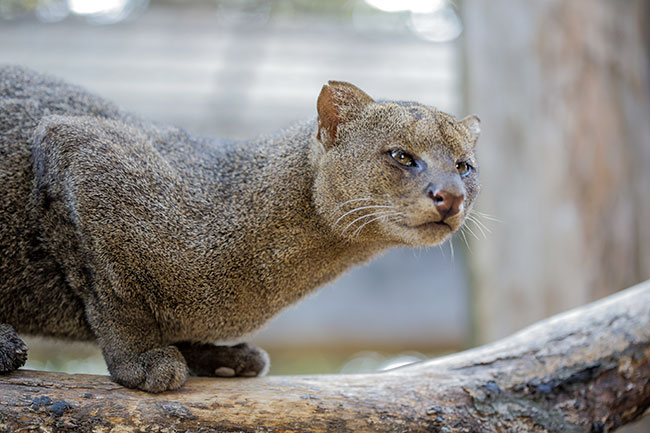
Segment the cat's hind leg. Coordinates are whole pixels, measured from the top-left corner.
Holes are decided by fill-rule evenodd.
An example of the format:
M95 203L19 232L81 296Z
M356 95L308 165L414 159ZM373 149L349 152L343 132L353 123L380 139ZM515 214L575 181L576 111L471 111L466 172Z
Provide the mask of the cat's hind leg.
M246 343L229 346L183 342L175 344L187 362L191 374L198 376L225 377L252 377L265 375L269 366L269 358L265 351L252 344Z

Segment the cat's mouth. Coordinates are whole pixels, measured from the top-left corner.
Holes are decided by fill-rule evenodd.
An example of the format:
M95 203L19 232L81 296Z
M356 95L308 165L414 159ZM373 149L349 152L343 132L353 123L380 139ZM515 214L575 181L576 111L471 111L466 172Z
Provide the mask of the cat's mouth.
M458 229L452 221L440 219L438 220L411 221L407 222L403 221L399 223L401 235L401 238L405 244L413 246L430 246L439 244L443 242L447 239Z
M422 230L427 230L433 228L445 228L454 233L455 229L451 225L444 220L439 220L437 221L431 221L412 225L403 223L399 225L401 225L408 228Z
M459 229L462 223L458 218L443 218L431 219L432 215L428 215L428 218L421 218L416 219L416 215L412 220L402 220L398 222L394 222L396 228L401 228L395 232L406 245L415 246L428 246L437 245L445 241Z

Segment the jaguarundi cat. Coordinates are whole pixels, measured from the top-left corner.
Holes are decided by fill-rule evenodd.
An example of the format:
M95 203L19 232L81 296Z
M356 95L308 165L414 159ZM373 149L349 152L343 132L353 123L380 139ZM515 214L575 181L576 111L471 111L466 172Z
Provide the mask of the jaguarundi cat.
M182 129L146 121L81 88L18 66L0 67L0 372L8 372L23 366L28 352L18 333L72 340L95 340L100 347L113 380L125 386L155 392L178 389L190 374L206 376L255 376L265 374L269 359L264 351L246 342L230 346L261 326L276 313L347 270L386 249L402 245L418 247L441 244L463 225L479 191L478 168L474 150L479 133L479 119L473 115L460 120L431 107L412 102L376 101L352 84L333 80L324 85L317 100L317 118L280 130L275 134L237 142L193 136Z

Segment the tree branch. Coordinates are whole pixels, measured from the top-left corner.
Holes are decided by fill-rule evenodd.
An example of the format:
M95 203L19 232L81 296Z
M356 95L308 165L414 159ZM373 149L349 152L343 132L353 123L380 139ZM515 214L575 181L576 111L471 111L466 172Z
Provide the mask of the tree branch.
M300 432L496 432L512 431L543 432L606 432L643 416L650 406L650 280L603 300L548 319L498 342L454 355L382 373L356 375L278 376L255 379L220 379L192 378L180 391L154 395L119 387L106 377L28 371L22 370L0 377L0 432L42 430L46 431L115 432L139 431Z

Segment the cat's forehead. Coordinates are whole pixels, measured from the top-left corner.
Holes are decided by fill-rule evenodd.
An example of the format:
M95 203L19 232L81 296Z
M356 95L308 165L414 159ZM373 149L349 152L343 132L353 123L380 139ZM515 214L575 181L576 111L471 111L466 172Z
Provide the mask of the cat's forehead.
M411 102L385 102L380 104L378 109L385 121L390 122L391 135L405 144L413 151L418 152L439 151L441 146L450 151L456 153L464 152L470 137L466 127L457 121L455 117L429 106Z

